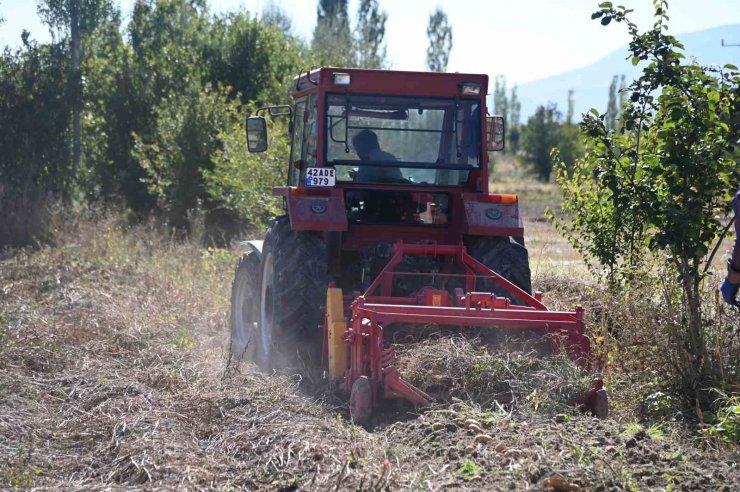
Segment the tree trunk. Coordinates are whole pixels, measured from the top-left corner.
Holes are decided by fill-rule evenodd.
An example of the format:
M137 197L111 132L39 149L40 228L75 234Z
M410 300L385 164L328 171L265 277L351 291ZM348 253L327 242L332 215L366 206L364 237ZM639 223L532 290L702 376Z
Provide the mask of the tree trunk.
M82 97L82 85L80 63L81 57L79 7L79 0L70 0L71 42L72 59L71 68L73 112L73 172L72 179L75 179L79 169L81 150L81 136L80 117Z
M681 266L682 285L685 303L685 312L688 318L685 322L687 359L689 363L688 371L692 389L698 390L706 371L706 346L702 328L701 309L701 302L699 288L698 272L690 266L687 260L683 259Z

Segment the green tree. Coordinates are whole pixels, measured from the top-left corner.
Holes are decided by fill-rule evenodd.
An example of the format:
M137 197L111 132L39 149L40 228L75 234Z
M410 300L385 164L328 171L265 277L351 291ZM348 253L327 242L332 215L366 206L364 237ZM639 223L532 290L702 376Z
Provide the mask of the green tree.
M358 66L364 68L386 68L388 64L386 57L385 34L385 24L387 20L387 13L381 10L377 0L360 0L357 17L357 23L355 31L356 53Z
M63 82L68 81L70 62L64 42L38 46L25 35L23 48L14 52L7 48L0 56L0 153L0 207L2 218L0 222L0 245L25 245L45 234L45 210L51 199L57 196L67 200L73 195L75 183L69 157L70 143L70 85Z
M427 51L427 66L430 71L437 72L442 72L446 71L452 46L452 28L449 22L446 14L441 8L437 8L430 16L427 28L427 33L429 44Z
M500 75L495 77L494 86L493 101L495 114L502 116L508 121L509 111L509 105L506 92L506 79L504 75Z
M340 66L351 67L356 66L356 62L348 12L348 0L319 0L317 11L317 22L314 32L311 46L319 66Z
M632 64L648 61L639 78L628 86L629 98L625 105L621 128L616 132L608 130L606 116L595 111L584 116L582 127L587 140L587 155L577 161L572 178L561 170L557 177L564 194L562 210L572 221L557 221L558 227L575 247L607 270L612 285L631 279L650 253L661 262L665 273L663 303L675 311L677 328L669 331L677 351L675 359L693 398L704 385L715 384L727 370L719 348L708 350L707 325L703 323L702 284L711 266L712 246L729 228L721 221L728 215L730 194L740 186L740 168L733 156L734 146L740 135L740 126L737 116L740 75L734 65L719 69L683 63L682 44L666 32L667 8L665 0L655 0L655 24L651 30L641 33L628 17L630 11L607 2L593 16L605 25L615 21L625 23L632 39L629 46ZM675 296L673 285L680 286Z
M157 198L159 207L166 212L171 224L177 228L184 229L189 226L188 214L199 207L207 211L216 208L207 197L202 174L212 169L211 157L223 146L218 133L230 124L233 115L224 91L208 89L195 95L171 93L156 110L154 140L146 141L136 135L134 154L146 171L145 181L153 195Z
M260 21L266 24L275 26L283 33L287 35L292 34L293 28L292 20L286 12L278 6L272 3L270 3L264 8L260 17Z
M522 135L522 148L525 152L524 161L531 166L534 172L541 181L549 181L553 166L552 149L556 147L560 141L560 121L561 116L556 105L551 103L547 106L539 106L533 116L529 118Z
M606 115L605 125L608 130L616 130L619 112L619 110L617 103L618 99L617 90L618 75L614 75L609 88L609 94Z
M510 114L508 122L508 127L509 151L513 154L517 154L519 147L519 143L521 135L521 125L520 121L521 113L521 103L518 98L516 85L514 85L511 90L511 97L508 105Z
M297 75L305 66L304 58L306 47L295 37L282 31L277 24L270 23L251 17L248 13L228 14L229 15L215 19L210 28L208 53L204 55L203 63L210 67L210 82L215 85L219 84L230 87L230 98L240 97L242 102L259 101L263 103L287 103L292 75Z
M568 94L566 118L560 128L560 136L557 148L557 156L567 170L571 170L576 160L582 156L584 151L579 128L573 121L575 103L573 90L569 90Z
M138 0L134 7L131 21L128 26L129 44L131 50L126 83L130 96L127 103L129 135L135 134L139 141L148 144L164 137L157 134L164 128L156 122L164 110L162 106L174 101L170 96L176 94L183 98L197 99L202 88L210 75L210 66L203 61L204 54L210 47L211 39L210 24L205 1L197 0ZM126 182L125 195L130 206L138 210L146 210L151 206L153 197L144 181L148 175L140 158L143 154L131 152L132 161L126 163Z
M79 168L81 149L81 130L80 115L83 103L83 81L81 69L85 39L113 9L110 0L38 0L38 12L42 19L49 27L52 34L59 33L60 39L68 36L70 40L71 73L68 80L71 86L73 139L72 151L73 173Z

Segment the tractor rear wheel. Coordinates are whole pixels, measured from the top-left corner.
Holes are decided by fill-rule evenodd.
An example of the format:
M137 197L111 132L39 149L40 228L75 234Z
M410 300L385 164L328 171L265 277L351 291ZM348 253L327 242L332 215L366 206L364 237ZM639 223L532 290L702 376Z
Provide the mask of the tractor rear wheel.
M470 255L529 294L532 292L530 271L527 248L514 237L503 236L505 237L478 237L471 241L468 247ZM509 293L492 281L484 280L481 286L479 282L478 288L484 291L492 291L498 296L510 297L514 303L518 302Z
M532 294L531 275L527 250L523 243L523 238L505 237L476 237L468 245L469 254L482 263L530 295ZM523 350L533 350L541 356L547 356L552 354L552 344L549 338L545 337L545 329L496 329L489 331L483 335L484 340L492 345L496 346L501 344L502 339L522 346ZM513 304L523 305L523 301L517 298L491 280L483 280L478 282L477 288L485 292L494 292L497 296L510 298Z
M325 302L327 280L326 251L320 236L314 233L291 231L288 217L279 217L272 222L266 234L260 260L254 252L245 253L238 261L232 286L231 311L231 356L250 360L265 369L290 366L295 367L296 356L310 367L319 366L323 336L320 326L323 318L321 307Z
M258 324L260 333L257 349L258 356L268 362L271 367L292 366L297 356L310 367L320 366L323 335L320 327L323 320L321 308L325 303L327 283L327 259L325 246L320 235L316 233L291 230L288 217L283 216L274 220L268 229L263 246L258 298L260 307Z

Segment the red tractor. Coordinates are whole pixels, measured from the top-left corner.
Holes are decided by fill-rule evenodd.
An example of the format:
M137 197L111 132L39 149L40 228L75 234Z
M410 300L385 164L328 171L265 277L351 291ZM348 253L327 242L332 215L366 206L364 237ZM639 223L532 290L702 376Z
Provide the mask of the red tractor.
M403 398L421 407L434 399L406 382L393 366L394 354L387 335L400 328L422 331L431 326L466 331L486 341L502 333L520 333L546 353L563 350L586 368L592 363L589 341L584 334L583 309L567 312L550 311L541 303L541 294L533 293L517 195L489 193L488 151L503 150L504 120L499 116L486 117L487 75L319 68L294 79L294 105L264 108L246 121L249 152L261 152L267 148L266 120L260 114L291 117L292 144L286 186L274 188L274 194L282 197L286 214L272 220L263 241L247 241L248 251L239 260L233 284L231 320L233 356L250 359L264 368L279 365L278 356L319 362L350 396L351 418L363 423L384 398ZM601 417L607 414L606 394L598 380L584 398L583 405Z

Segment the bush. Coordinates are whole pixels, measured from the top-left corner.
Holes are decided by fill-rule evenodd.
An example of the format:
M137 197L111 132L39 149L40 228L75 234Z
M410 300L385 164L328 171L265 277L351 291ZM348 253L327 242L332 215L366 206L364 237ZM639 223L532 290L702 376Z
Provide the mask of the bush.
M152 194L157 197L158 204L174 227L187 230L191 229L193 212L197 210L203 212L207 233L231 235L244 227L260 227L271 217L278 213L277 202L271 193L272 187L286 182L284 158L290 150L285 125L277 122L271 124L271 138L269 151L263 154L248 154L244 130L245 110L238 102L229 100L226 89L208 87L193 97L173 95L166 99L158 109L153 142L147 142L136 135L135 154L147 173L146 181Z

